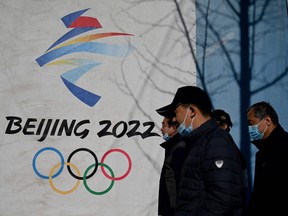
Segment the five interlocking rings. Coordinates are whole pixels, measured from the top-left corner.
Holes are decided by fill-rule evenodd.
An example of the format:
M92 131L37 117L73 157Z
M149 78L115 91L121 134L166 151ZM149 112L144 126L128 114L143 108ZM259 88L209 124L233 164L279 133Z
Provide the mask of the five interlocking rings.
M60 151L55 148L50 147L46 147L39 150L35 155L33 159L32 166L34 171L39 177L44 179L48 179L51 187L54 191L60 194L68 194L74 192L80 184L80 180L83 180L84 185L87 191L95 195L102 195L106 193L111 190L114 184L114 181L121 180L128 176L131 170L132 166L132 162L130 156L124 150L120 149L111 149L105 153L101 159L100 164L95 153L89 149L85 148L80 148L73 151L69 156L66 163L64 162L64 158ZM41 153L45 151L49 151L49 150L54 152L58 154L62 162L56 164L51 170L48 176L42 174L37 170L36 165L37 158ZM127 158L128 162L128 168L126 172L121 176L115 177L113 170L109 166L104 163L105 158L112 152L119 152L123 154ZM69 173L78 180L74 187L72 189L65 191L57 189L54 185L52 179L56 178L63 171L64 165L66 165ZM82 178L79 170L76 165L70 162L73 155L80 151L85 151L90 153L95 159L95 163L91 164L85 171ZM101 170L105 177L111 180L109 187L105 190L101 191L95 191L91 189L88 185L86 180L92 177L96 172L99 166L101 166ZM106 168L110 173L110 175L106 172L104 168ZM76 173L75 175L72 171L71 166ZM91 169L93 169L91 173L87 175ZM54 172L59 169L56 173Z

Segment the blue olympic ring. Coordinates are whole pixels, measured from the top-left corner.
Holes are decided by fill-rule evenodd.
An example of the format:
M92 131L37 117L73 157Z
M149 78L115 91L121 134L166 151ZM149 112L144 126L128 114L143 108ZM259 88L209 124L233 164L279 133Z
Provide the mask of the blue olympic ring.
M43 174L39 173L36 167L36 160L40 153L44 152L42 151L50 150L55 152L60 156L61 162L61 166L58 172L51 177L54 178L58 176L63 171L64 165L64 158L60 151L54 148L50 147L46 147L42 149L37 152L34 157L33 160L32 164L34 172L41 178L45 179L49 179L49 176L41 175Z

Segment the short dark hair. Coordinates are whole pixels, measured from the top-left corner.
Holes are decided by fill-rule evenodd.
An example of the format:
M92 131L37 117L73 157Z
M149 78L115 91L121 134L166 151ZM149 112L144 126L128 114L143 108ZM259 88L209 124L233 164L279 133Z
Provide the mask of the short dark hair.
M267 115L270 116L271 119L274 124L278 124L279 123L279 119L277 114L275 110L268 102L262 101L254 104L248 108L247 113L251 110L255 111L254 112L254 116L258 119L261 120L267 116Z
M221 109L217 109L212 112L212 117L216 119L216 121L220 123L221 124L226 124L230 127L234 126L233 125L229 114L223 110Z
M174 120L173 122L173 118L176 116L165 116L165 119L166 117L168 121L167 122L169 127L174 126L177 128L179 125L180 124L176 121Z
M228 132L230 132L230 127L231 129L233 125L229 114L223 110L221 109L217 109L212 112L212 116L217 122L219 126L223 126L223 125L227 124L228 127L225 130Z

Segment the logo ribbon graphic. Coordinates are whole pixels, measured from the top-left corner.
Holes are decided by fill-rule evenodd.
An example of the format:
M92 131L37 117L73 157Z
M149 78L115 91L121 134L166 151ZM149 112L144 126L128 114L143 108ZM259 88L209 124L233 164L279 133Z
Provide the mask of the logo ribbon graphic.
M73 95L86 104L91 107L95 105L100 100L101 96L95 94L76 85L77 80L87 72L93 68L100 65L101 62L85 59L77 58L57 59L67 55L84 52L116 57L126 57L133 47L121 45L93 42L92 41L106 37L119 36L134 36L131 34L115 32L110 32L87 35L73 39L72 38L89 31L102 28L101 24L99 23L97 19L92 17L82 16L81 15L91 8L70 13L62 18L62 22L65 24L66 28L72 28L72 30L68 32L60 38L52 45L48 49L43 55L36 59L36 61L40 67L47 65L59 65L64 64L76 66L77 67L64 73L60 76L63 82Z

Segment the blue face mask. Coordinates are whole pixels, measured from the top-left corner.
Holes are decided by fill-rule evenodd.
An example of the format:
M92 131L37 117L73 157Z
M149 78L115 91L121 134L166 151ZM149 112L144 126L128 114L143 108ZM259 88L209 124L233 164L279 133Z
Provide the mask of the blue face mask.
M261 123L264 120L262 119L258 124L254 125L252 125L248 126L249 133L250 137L250 141L259 140L261 140L262 139L267 128L267 124L263 132L262 133L259 131L259 127L258 127Z
M171 137L166 133L165 133L162 138L166 141L168 141Z
M191 123L187 129L185 123L185 122L188 115L188 110L187 108L186 115L183 122L181 123L177 129L178 133L181 135L186 137L190 135L190 134L193 130L192 122L193 124L194 117L192 118Z

